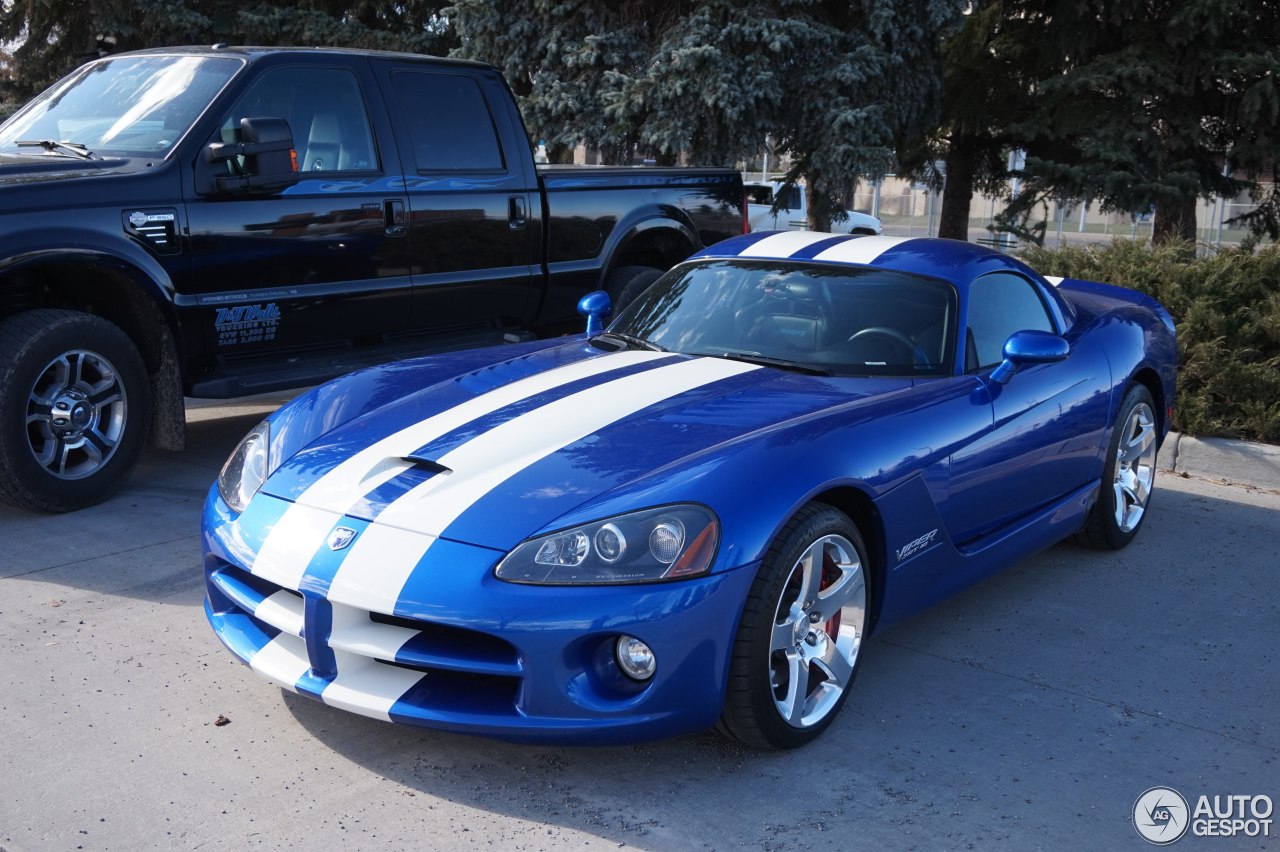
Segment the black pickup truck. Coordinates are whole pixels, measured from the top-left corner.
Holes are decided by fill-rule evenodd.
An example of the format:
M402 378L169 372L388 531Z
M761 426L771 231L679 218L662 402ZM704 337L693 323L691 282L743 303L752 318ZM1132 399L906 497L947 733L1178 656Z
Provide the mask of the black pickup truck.
M219 46L124 53L82 66L0 126L0 502L59 512L104 500L124 481L145 444L180 450L185 436L183 397L226 398L312 384L360 367L421 353L516 338L564 327L582 294L602 288L624 303L665 270L703 246L746 230L740 175L729 169L535 167L528 137L510 91L496 69L482 64L392 53L296 48L238 48Z

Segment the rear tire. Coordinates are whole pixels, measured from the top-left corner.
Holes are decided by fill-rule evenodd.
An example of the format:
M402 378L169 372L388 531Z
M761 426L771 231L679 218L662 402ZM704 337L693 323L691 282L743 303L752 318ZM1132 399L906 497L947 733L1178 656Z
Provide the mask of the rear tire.
M829 726L845 702L861 661L861 646L867 620L866 548L858 529L846 515L826 504L812 503L802 508L785 526L767 552L749 593L732 653L726 702L717 729L723 734L760 748L791 749L810 743Z
M1145 519L1153 492L1159 436L1154 401L1150 392L1144 385L1133 385L1128 390L1121 404L1109 444L1099 496L1075 540L1091 548L1117 550L1126 546L1133 540Z
M610 276L607 288L613 303L613 316L617 316L621 311L641 294L663 274L663 270L646 266L623 266L615 270Z
M150 418L150 393L145 366L135 346L119 327L95 315L69 310L38 309L19 313L0 322L0 502L40 511L65 512L98 503L117 492L140 458Z

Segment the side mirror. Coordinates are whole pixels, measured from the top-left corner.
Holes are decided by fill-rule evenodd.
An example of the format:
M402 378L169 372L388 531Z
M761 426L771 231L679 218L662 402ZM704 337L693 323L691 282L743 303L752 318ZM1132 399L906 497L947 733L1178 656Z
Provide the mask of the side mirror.
M206 150L206 158L213 163L224 162L243 157L240 174L220 176L215 180L218 190L228 192L260 190L273 191L295 184L299 180L297 158L289 125L285 119L276 117L245 117L240 120L240 142L211 143Z
M578 312L587 318L586 332L588 336L600 333L604 328L604 319L610 315L612 308L610 296L606 291L598 290L584 295L577 304Z
M1051 332L1035 330L1017 331L1009 337L1003 348L1004 361L991 373L991 380L1001 384L1006 383L1016 371L1025 365L1060 362L1068 357L1070 350L1068 342L1062 337Z

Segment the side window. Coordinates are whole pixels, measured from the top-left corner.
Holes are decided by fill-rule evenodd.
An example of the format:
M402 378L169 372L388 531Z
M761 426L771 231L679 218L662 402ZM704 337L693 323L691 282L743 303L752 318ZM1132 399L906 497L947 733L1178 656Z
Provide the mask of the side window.
M1030 330L1056 331L1042 298L1030 282L1016 275L1005 273L992 273L976 280L970 288L966 342L966 371L998 365L1003 359L1003 344L1015 331Z
M467 171L504 171L505 166L493 120L480 88L474 79L459 74L398 71L391 76L401 116L408 127L415 167L418 172Z
M223 141L237 141L240 119L246 117L283 117L288 121L297 153L299 171L314 172L345 171L372 171L378 168L377 159L367 112L356 76L348 69L313 67L278 67L266 72L251 85L221 125Z

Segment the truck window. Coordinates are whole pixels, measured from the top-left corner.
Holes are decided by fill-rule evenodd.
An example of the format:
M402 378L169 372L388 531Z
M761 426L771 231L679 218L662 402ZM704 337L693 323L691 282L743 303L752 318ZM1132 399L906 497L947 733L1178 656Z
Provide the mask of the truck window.
M505 165L491 113L479 87L473 78L454 74L408 71L397 71L391 76L400 112L408 127L416 170L420 172L505 170Z
M268 70L251 85L221 125L223 141L238 141L240 119L246 117L283 117L288 121L297 153L299 170L309 172L348 171L370 171L379 168L366 108L355 74L343 68L285 67Z
M21 111L0 130L0 149L27 151L16 144L20 140L43 139L75 143L99 154L142 155L146 156L167 155L210 102L244 64L236 58L155 55L122 57L88 64L54 86Z

